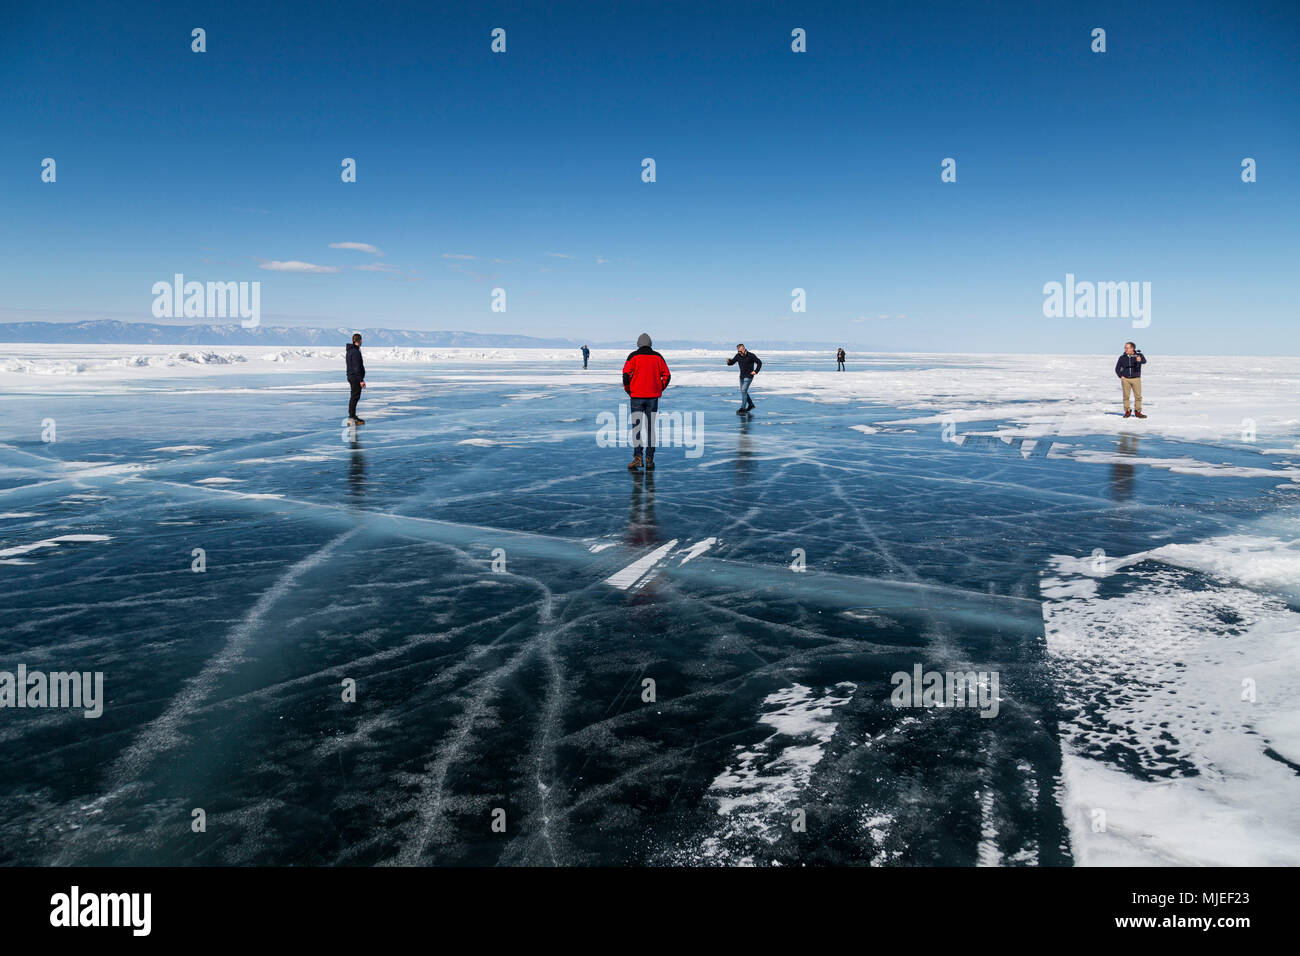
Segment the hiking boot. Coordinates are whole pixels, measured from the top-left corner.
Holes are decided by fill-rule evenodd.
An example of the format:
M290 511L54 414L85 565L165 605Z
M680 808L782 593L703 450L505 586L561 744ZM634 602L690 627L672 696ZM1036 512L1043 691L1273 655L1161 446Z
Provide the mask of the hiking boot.
M739 415L745 415L749 408L744 408L737 409L736 414Z
M1132 414L1130 410L1125 410L1124 413L1123 417L1127 419L1127 418L1131 417L1131 413Z
M354 426L359 424L359 420L355 418L350 417L345 420L344 424L347 426Z
M357 425L363 425L366 423L364 419L358 417L353 420Z
M627 467L629 471L634 471L641 468L643 464L643 459L641 455L635 455L631 462L630 461Z
M1139 411L1134 413L1134 417L1144 419L1149 417Z
M655 470L655 463L654 459L647 459L645 462L645 470L648 471Z

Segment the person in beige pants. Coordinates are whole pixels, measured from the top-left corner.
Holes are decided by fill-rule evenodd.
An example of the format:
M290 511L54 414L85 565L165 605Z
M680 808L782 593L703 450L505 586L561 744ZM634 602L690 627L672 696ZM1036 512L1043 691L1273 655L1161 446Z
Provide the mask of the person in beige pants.
M1127 342L1121 355L1117 361L1115 371L1121 382L1124 411L1124 417L1146 418L1142 411L1141 369L1147 360L1141 351L1137 350L1133 342ZM1130 408L1130 399L1132 399L1132 412Z

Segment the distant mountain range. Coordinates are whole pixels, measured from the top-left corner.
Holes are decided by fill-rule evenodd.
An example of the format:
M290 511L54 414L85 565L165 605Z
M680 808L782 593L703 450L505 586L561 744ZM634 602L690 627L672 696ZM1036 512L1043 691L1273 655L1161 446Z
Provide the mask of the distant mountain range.
M131 323L114 320L95 320L70 323L32 322L0 324L0 342L92 344L219 346L342 346L354 332L361 332L367 346L448 347L492 347L537 348L576 347L581 344L566 339L451 331L416 331L410 330L267 326L246 329L237 323L223 325L201 324L184 326L152 323Z
M342 346L354 332L362 333L366 347L580 348L582 340L457 331L424 331L377 328L368 329L279 326L261 326L247 330L237 323L223 325L201 324L184 326L149 323L133 323L114 320L95 320L75 322L27 322L0 324L0 342L58 344L181 345L198 346ZM834 349L836 345L754 339L754 349L783 350ZM712 342L656 339L655 348L683 349L688 348L730 349L735 342ZM635 348L635 332L624 342L587 342L592 348Z

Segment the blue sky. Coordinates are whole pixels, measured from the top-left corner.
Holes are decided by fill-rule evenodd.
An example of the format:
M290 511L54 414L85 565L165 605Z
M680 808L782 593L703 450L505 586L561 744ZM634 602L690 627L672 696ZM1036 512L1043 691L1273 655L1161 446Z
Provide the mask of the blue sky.
M1114 352L1130 337L1151 353L1300 354L1300 267L1300 10L1295 3L672 3L279 5L260 3L20 4L0 4L0 224L0 320L107 317L151 322L152 285L179 272L196 281L261 281L263 323L458 329L624 341L647 329L658 338L837 341L879 350ZM1069 273L1081 280L1151 282L1151 326L1136 332L1127 319L1044 318L1042 286ZM265 267L298 261L338 271L307 275ZM191 28L207 29L207 53L190 52ZM340 182L341 158L357 159L357 183ZM507 53L489 52L492 28L507 30ZM490 312L492 287L507 289L507 312ZM56 158L57 183L40 182L40 161ZM808 53L790 51L792 28L806 29ZM1090 51L1093 27L1107 30L1107 53ZM1242 158L1257 160L1258 182L1241 182ZM641 182L641 159L656 159L657 183ZM944 157L957 160L957 182L939 181ZM792 288L806 289L807 312L791 312ZM368 243L384 255L330 244Z

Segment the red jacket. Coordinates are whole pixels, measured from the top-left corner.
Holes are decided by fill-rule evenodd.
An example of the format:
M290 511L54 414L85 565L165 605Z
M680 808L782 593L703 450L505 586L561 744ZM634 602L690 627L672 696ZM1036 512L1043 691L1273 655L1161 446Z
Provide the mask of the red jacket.
M671 375L668 367L662 355L647 346L630 353L623 368L623 382L625 390L632 398L659 398L669 383Z

